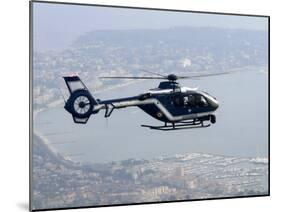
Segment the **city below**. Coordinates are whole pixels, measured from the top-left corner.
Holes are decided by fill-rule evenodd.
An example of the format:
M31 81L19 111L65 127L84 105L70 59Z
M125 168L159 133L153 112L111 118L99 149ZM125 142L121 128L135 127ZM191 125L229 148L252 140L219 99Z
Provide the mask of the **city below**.
M188 153L171 157L161 157L150 160L131 159L101 164L91 164L83 165L64 158L58 153L53 153L38 135L34 135L33 152L33 209L48 208L73 207L78 206L91 206L148 202L152 202L214 198L264 195L268 195L268 162L267 158L242 158L200 153Z

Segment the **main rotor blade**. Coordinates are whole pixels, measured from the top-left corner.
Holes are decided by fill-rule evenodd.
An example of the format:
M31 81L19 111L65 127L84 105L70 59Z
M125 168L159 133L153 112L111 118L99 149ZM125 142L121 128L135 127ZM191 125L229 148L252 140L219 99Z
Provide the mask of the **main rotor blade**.
M167 79L164 77L129 77L123 76L125 77L100 77L98 78L105 79Z
M160 76L166 78L167 76L154 72L148 71L149 70L139 69L141 71L152 74Z
M187 76L178 76L178 79L190 79L195 78L208 77L213 76L224 75L229 74L234 72L229 71L231 72L212 73L208 74L203 74Z

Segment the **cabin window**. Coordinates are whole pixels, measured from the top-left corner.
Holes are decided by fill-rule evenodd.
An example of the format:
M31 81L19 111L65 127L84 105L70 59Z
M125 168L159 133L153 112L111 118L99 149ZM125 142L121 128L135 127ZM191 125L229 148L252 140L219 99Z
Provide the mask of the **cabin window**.
M196 105L195 102L195 96L193 95L188 95L188 101L189 99L187 106L194 107Z
M183 103L186 107L189 103L189 97L188 96L184 96L183 99Z
M172 101L175 106L179 107L183 106L183 100L181 95L176 95L173 97L173 101Z
M207 100L206 100L204 96L197 94L190 94L188 95L175 95L173 98L173 104L178 107L204 107L208 106Z

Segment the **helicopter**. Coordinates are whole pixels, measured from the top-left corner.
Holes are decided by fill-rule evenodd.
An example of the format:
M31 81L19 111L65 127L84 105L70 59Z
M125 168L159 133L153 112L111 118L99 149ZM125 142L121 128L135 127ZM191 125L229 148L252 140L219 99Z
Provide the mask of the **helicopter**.
M131 107L138 107L146 113L156 119L164 123L165 124L159 126L145 125L140 126L155 130L174 130L192 128L204 128L216 123L216 117L214 113L218 108L219 106L217 99L206 92L191 88L181 86L177 81L184 79L199 79L203 77L217 76L218 75L228 74L231 72L214 73L189 76L178 76L174 74L164 75L157 73L146 71L158 76L143 76L139 77L125 76L99 77L103 79L126 79L149 80L153 79L162 80L157 88L149 89L149 91L138 95L125 98L120 98L105 100L95 99L91 94L89 90L78 75L63 77L68 89L70 95L65 103L64 107L72 116L75 123L86 124L89 118L92 114L96 114L101 110L105 110L104 117L107 118L111 116L112 112L116 109ZM208 121L208 125L204 123Z

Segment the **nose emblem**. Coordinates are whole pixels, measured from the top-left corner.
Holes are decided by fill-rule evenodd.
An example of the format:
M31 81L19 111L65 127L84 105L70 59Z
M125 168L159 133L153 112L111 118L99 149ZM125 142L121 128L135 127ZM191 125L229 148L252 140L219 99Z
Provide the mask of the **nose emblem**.
M161 118L163 115L161 112L158 112L157 115L157 117Z

